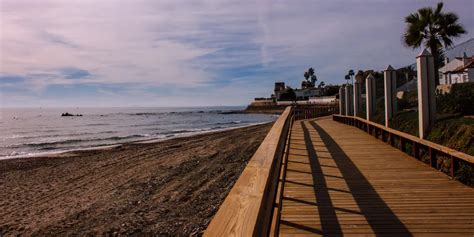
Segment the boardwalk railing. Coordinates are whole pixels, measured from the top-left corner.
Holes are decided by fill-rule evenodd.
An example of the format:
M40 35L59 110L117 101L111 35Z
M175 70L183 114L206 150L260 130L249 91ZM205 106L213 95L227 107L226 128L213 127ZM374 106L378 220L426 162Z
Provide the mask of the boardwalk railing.
M461 162L472 167L474 163L474 156L469 155L441 145L419 138L415 136L398 131L370 121L358 117L339 115L333 115L333 120L339 122L354 126L363 130L377 138L390 144L390 145L398 148L404 152L406 152L417 159L421 159L422 155L427 155L429 158L429 163L433 168L438 169L438 158L443 157L450 159L450 174L453 178Z
M337 112L339 108L335 105L299 106L288 106L275 123L256 152L250 160L209 225L204 234L206 236L264 236L273 235L278 229L278 222L281 208L282 190L282 185L278 179L284 179L285 174L285 170L282 164L288 155L289 141L293 121L297 119L306 119L329 115Z
M285 151L286 143L293 118L293 107L287 107L275 123L249 162L209 225L204 234L206 236L267 236L270 230L272 224L274 204L278 187L277 187L281 164Z
M339 111L339 106L336 104L330 104L326 105L297 105L295 108L295 120L298 120L307 119L319 117L326 116L340 112Z

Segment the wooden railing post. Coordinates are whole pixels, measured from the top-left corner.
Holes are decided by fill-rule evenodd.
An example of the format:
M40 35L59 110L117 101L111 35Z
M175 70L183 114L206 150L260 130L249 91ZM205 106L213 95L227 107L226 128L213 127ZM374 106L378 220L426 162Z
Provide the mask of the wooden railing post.
M450 171L451 175L451 176L454 180L455 177L455 174L458 168L458 163L452 155L450 155L451 163Z
M406 142L405 138L401 137L400 138L400 148L402 152L405 152L405 148Z
M430 162L430 166L436 169L437 169L437 163L436 154L436 150L435 150L431 148L427 149L429 150L429 156Z
M417 144L414 140L412 143L412 147L413 155L416 159L420 159L419 153L419 149L418 142Z

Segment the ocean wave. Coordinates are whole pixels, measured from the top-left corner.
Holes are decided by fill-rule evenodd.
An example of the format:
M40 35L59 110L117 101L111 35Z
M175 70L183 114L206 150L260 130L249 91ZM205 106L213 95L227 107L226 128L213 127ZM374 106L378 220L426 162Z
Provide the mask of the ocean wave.
M92 142L105 141L117 141L135 138L142 138L152 136L149 134L142 134L138 135L117 136L101 138L79 139L74 139L58 140L54 141L36 142L28 143L16 144L8 146L8 148L16 148L25 147L23 146L45 149L53 149L57 148L55 146L74 144L87 142L88 143Z
M226 122L220 123L215 123L218 125L229 125L238 124L247 123L248 121L235 120L235 121Z
M95 134L106 134L115 133L115 131L104 131L95 133L88 132L80 133L60 134L56 134L46 135L42 134L34 135L29 135L23 136L18 134L14 134L9 136L1 137L5 140L6 139L28 139L45 138L49 138L53 137L64 136L65 135L69 137L74 136L97 135Z
M161 113L145 112L141 113L128 114L131 115L144 116L159 115L163 113Z
M108 123L91 123L93 124L90 124L80 125L76 127L89 126L103 126L112 125Z

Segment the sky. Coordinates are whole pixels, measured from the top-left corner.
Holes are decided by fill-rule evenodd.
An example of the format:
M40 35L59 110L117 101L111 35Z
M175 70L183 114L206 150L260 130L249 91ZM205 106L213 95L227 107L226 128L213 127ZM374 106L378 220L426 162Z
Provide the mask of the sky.
M0 107L71 107L146 106L199 106L246 105L255 97L268 97L272 93L274 81L283 81L293 87L299 86L304 72L310 67L314 68L319 81L329 84L342 84L348 70L385 69L389 63L396 68L412 64L421 49L413 50L402 45L402 36L405 29L404 17L424 6L435 6L438 1L388 0L329 0L325 1L313 0L274 1L268 0L203 0L67 0L0 0ZM450 0L445 2L445 11L455 11L468 33L453 42L458 43L474 37L474 0Z

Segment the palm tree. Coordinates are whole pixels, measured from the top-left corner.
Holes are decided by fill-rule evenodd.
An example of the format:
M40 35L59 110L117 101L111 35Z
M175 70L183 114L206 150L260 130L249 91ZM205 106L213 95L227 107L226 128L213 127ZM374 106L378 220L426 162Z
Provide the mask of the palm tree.
M444 45L444 49L453 45L452 38L458 37L467 32L458 21L458 17L455 13L449 12L442 12L443 4L441 1L435 9L430 7L421 8L416 12L409 15L404 19L407 24L407 27L403 37L404 42L406 46L414 48L414 49L420 47L422 43L427 48L429 48L435 60L435 71L438 72L439 64L439 51ZM435 73L435 78L436 86L439 82L439 77L438 73Z
M348 85L348 81L351 79L349 75L345 75L346 84Z
M352 70L349 70L348 75L349 75L352 80L354 75L355 75L354 70L350 69ZM353 84L353 79L351 83Z
M304 74L304 77L307 81L309 77L309 72L308 74L307 70Z
M308 70L308 72L309 76L315 75L313 74L315 73L313 68L311 66Z
M312 75L311 78L311 83L312 87L315 87L317 79L316 75Z
M318 86L318 88L323 88L325 85L324 81L321 81Z
M314 69L311 66L304 74L304 76L308 84L309 85L313 87L315 86L315 82L317 81L317 77L316 77ZM308 80L311 79L311 81Z

